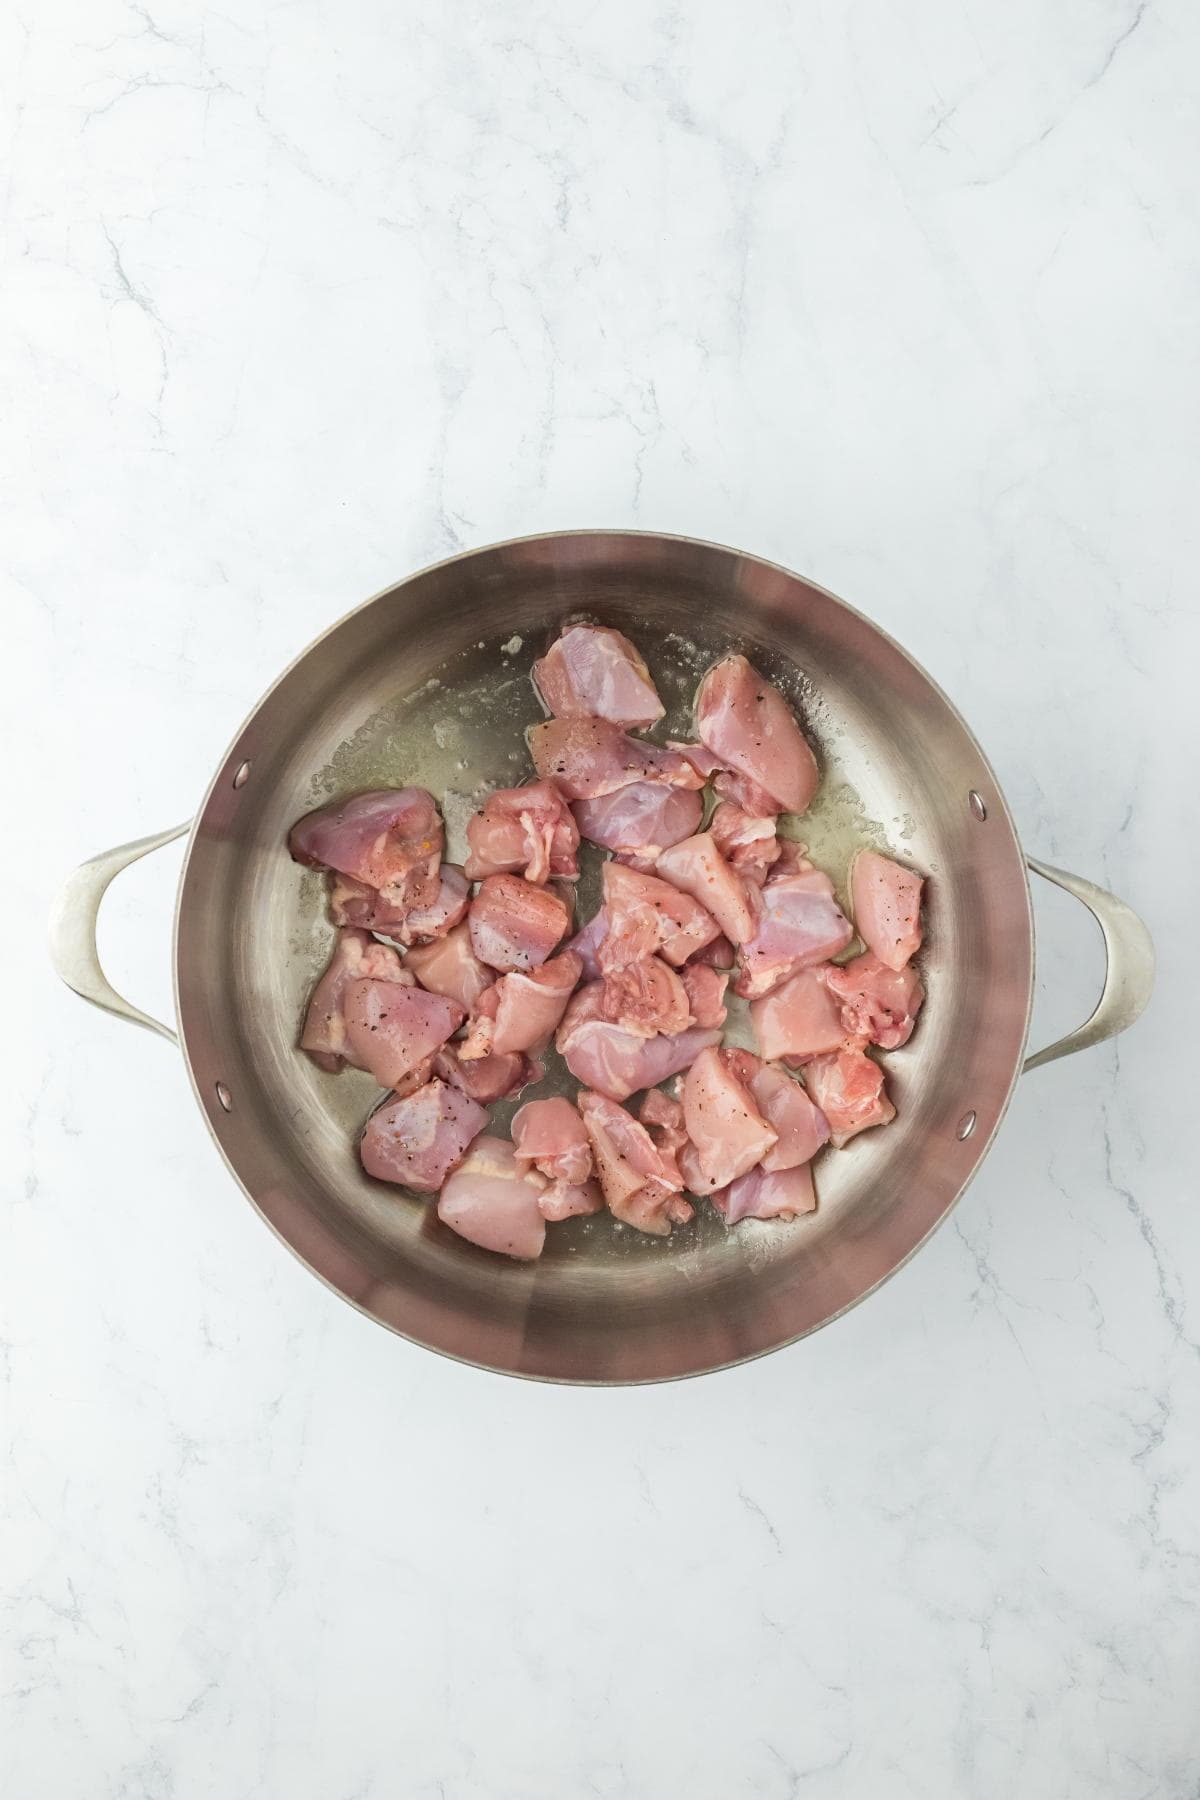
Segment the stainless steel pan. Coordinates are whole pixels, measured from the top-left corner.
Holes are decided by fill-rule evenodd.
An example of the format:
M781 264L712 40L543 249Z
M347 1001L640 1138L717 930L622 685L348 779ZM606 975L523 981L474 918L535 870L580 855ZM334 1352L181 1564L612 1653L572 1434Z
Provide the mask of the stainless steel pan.
M230 1169L276 1233L330 1286L380 1322L432 1349L500 1371L577 1382L637 1382L700 1373L776 1349L834 1318L899 1268L950 1210L986 1154L1021 1070L1113 1035L1133 1021L1150 995L1154 958L1146 929L1125 905L1089 883L1029 861L1029 866L1076 894L1100 919L1108 952L1108 976L1097 1010L1081 1029L1026 1060L1033 973L1033 927L1025 861L1008 808L978 744L945 696L895 642L837 598L775 565L708 543L648 534L583 532L532 537L464 554L408 578L343 619L284 672L239 731L192 824L178 893L174 953L178 1036L200 1105ZM648 1239L603 1217L554 1228L541 1262L523 1266L476 1251L440 1226L432 1209L367 1180L356 1161L355 1134L378 1094L365 1075L324 1076L294 1047L305 995L328 950L323 880L291 863L284 844L290 822L329 795L370 784L416 782L447 793L451 836L476 784L516 781L527 768L522 728L537 715L527 671L563 618L580 612L626 630L645 651L671 709L667 724L679 733L699 671L731 647L742 649L797 701L826 776L802 835L832 872L880 826L886 843L929 874L925 1012L910 1046L887 1058L898 1121L821 1160L819 1212L794 1226L748 1224L728 1233L708 1208L669 1240ZM94 948L96 912L109 881L133 860L182 834L181 827L98 856L71 877L56 912L51 938L58 972L85 998L173 1039L176 1033L124 1002L105 979Z

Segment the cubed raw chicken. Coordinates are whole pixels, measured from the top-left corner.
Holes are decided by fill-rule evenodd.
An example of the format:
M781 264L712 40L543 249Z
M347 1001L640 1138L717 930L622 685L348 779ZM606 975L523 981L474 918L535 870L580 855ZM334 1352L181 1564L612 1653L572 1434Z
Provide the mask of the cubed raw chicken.
M437 1067L440 1052L424 1058L393 1084L392 1095L397 1098L405 1098L415 1093L436 1076L441 1076L441 1071ZM471 1098L478 1098L472 1094Z
M598 1212L603 1209L603 1197L597 1182L592 1178L593 1162L589 1137L577 1108L561 1096L527 1103L513 1117L511 1131L519 1163L536 1168L550 1183L539 1199L540 1210L549 1221Z
M532 884L513 874L487 876L471 904L468 917L471 939L476 956L487 965L500 971L527 971L543 964L571 926L571 913L565 902L553 891Z
M850 878L851 902L858 932L870 951L890 969L900 971L918 949L922 941L920 914L923 880L916 873L874 851L863 850L854 858Z
M548 1222L560 1222L572 1217L593 1215L604 1210L603 1194L598 1181L594 1178L578 1185L552 1181L539 1198L539 1207Z
M807 846L798 840L780 837L779 842L780 854L770 873L769 880L778 880L799 874L813 872L814 866L807 854Z
M924 999L924 990L917 972L909 964L900 970L893 970L869 951L841 967L831 966L825 971L826 985L840 1005L841 1020L848 1038L864 1038L886 1050L898 1048L908 1041Z
M764 1118L777 1134L777 1143L763 1155L761 1167L769 1172L786 1170L809 1162L830 1137L829 1123L801 1084L773 1063L760 1063L748 1083L751 1094Z
M727 1011L724 997L729 978L729 974L699 962L689 962L679 973L688 1000L694 1024L704 1028L722 1027L726 1021Z
M388 934L398 936L404 944L421 943L442 938L466 917L470 896L470 885L461 868L444 862L440 866L438 891L432 903L427 906L414 906L408 910L399 932Z
M689 959L689 966L709 966L721 971L729 972L733 970L736 959L735 948L723 934L719 934L716 938L693 954Z
M529 1101L513 1116L511 1128L513 1142L519 1160L535 1167L550 1180L562 1179L577 1186L587 1180L594 1170L590 1142L583 1120L576 1107L566 1098L557 1096Z
M667 739L667 748L685 758L693 766L704 785L715 776L724 766L720 758L703 744Z
M583 928L569 941L565 948L580 956L584 979L589 982L598 980L601 975L598 953L599 946L607 932L607 915L604 907L600 906Z
M447 1043L434 1059L433 1073L484 1106L517 1095L525 1087L542 1076L541 1066L526 1055L519 1053L495 1053L468 1060L461 1059L459 1046Z
M721 758L704 745L668 740L668 747L686 757L706 781L711 780L718 798L731 804L750 816L772 818L782 810L781 804L755 781L727 767Z
M668 748L685 757L706 781L710 780L718 798L751 817L774 819L783 809L781 803L756 782L726 766L722 758L704 745L668 739Z
M422 1192L437 1192L449 1174L463 1159L470 1143L487 1124L486 1108L445 1082L434 1078L411 1095L388 1102L370 1117L360 1140L360 1158L368 1174Z
M638 1110L638 1118L651 1134L659 1148L676 1156L688 1140L683 1110L680 1101L656 1086L646 1093Z
M460 923L443 938L409 950L405 958L405 966L425 990L454 999L469 1012L482 994L496 979L496 972L480 961L475 954L468 924Z
M730 866L721 854L710 831L697 834L663 851L657 859L657 874L700 903L717 923L721 931L735 944L743 944L755 936L757 913L752 889Z
M802 970L786 980L769 995L751 1002L750 1013L761 1056L768 1061L786 1059L796 1063L840 1049L847 1040L840 1004L826 986L824 965Z
M293 859L309 866L334 870L378 891L386 902L398 908L433 906L438 894L444 834L441 817L431 795L420 787L366 791L306 814L292 829L288 841Z
M394 935L405 923L409 910L407 906L398 906L384 900L379 891L351 877L334 873L331 877L330 892L330 916L335 926L347 926Z
M657 953L675 967L681 966L691 955L718 935L718 924L703 906L671 883L612 862L605 864L602 876L606 930L596 949L599 966L605 972Z
M482 994L472 1014L467 1038L459 1050L463 1061L496 1053L537 1052L546 1046L557 1028L582 972L581 958L567 949L535 970L504 975Z
M760 1112L751 1093L737 1072L737 1065L730 1053L712 1049L702 1052L688 1071L683 1084L682 1103L686 1128L707 1193L724 1187L757 1164L777 1140L777 1133Z
M346 1060L356 1060L348 1042L344 1009L347 992L353 983L366 978L409 986L414 978L405 970L395 949L376 942L365 929L343 928L337 934L330 963L314 988L306 1014L300 1044L327 1072L336 1072Z
M865 1128L889 1123L895 1116L895 1108L885 1092L883 1070L859 1048L853 1048L811 1060L805 1065L804 1079L811 1096L829 1122L833 1146L840 1147Z
M559 718L597 717L623 727L645 727L662 718L664 711L646 665L635 646L618 630L587 625L566 626L545 656L533 665L533 679L549 712Z
M638 1037L604 1019L602 983L595 982L582 987L572 999L556 1035L556 1046L575 1079L619 1101L644 1088L649 1088L688 1067L701 1051L720 1041L720 1030L694 1027L673 1036Z
M741 946L735 992L751 1001L771 992L798 971L826 961L847 946L855 932L834 899L832 882L821 871L809 868L800 872L769 878L762 890L756 930Z
M540 886L552 876L571 879L578 875L579 828L562 794L552 781L537 781L521 787L493 791L467 824L468 855L464 871L472 882L497 873L515 873Z
M726 1224L732 1226L747 1218L791 1220L802 1214L814 1211L817 1203L811 1168L806 1164L771 1172L761 1165L734 1181L725 1191L712 1195L712 1205L725 1216Z
M602 992L604 1018L635 1035L648 1038L660 1033L678 1034L694 1023L687 990L679 975L658 956L650 956L615 969L604 976Z
M713 788L720 800L732 805L749 816L763 818L777 816L781 808L777 800L749 776L732 770L719 770L713 779Z
M782 695L751 666L744 656L736 655L724 659L705 676L696 695L696 730L701 742L719 758L724 768L749 778L769 795L780 809L799 814L806 809L820 783L816 761L795 717Z
M436 1053L463 1021L465 1011L453 1001L418 988L375 979L354 980L345 993L344 1012L349 1049L355 1063L372 1074L382 1087L395 1087L423 1061Z
M636 782L598 798L576 801L573 810L582 836L618 855L634 858L651 866L661 851L698 831L704 806L699 792L656 782Z
M519 1165L511 1143L489 1135L477 1136L460 1165L442 1187L437 1208L439 1219L459 1235L484 1249L523 1261L538 1258L544 1246L546 1221L538 1203L547 1186L544 1176Z
M677 1183L680 1190L686 1185L680 1164L681 1153L690 1147L681 1104L659 1088L652 1088L644 1097L638 1111L638 1120L648 1133L660 1156L672 1182Z
M530 753L540 778L553 781L572 802L601 797L637 782L656 781L678 787L697 789L704 785L703 779L689 760L673 751L628 736L616 726L597 718L579 719L553 719L530 728L528 735Z
M427 906L398 906L386 901L378 892L346 876L334 876L331 894L331 912L335 923L353 923L383 934L403 944L424 943L441 939L465 918L470 898L470 886L461 869L454 865L444 863L440 865L439 884L434 900Z
M775 814L753 815L729 802L722 802L715 809L708 827L719 851L737 875L761 888L780 854L776 831L776 818Z
M682 1197L682 1180L671 1156L656 1145L645 1128L618 1104L601 1093L583 1090L577 1102L590 1139L596 1171L608 1209L621 1221L653 1235L668 1235L673 1224L685 1224L693 1215L693 1208Z

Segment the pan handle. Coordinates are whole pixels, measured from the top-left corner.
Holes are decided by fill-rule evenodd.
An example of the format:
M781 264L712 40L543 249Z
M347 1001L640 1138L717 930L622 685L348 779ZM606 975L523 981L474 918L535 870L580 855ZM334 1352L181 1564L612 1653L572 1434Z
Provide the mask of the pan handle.
M52 908L49 935L51 957L58 976L81 997L116 1016L149 1029L177 1045L177 1032L124 999L110 984L99 962L96 937L97 918L103 897L113 879L138 859L178 839L191 828L189 822L104 852L78 867L66 880Z
M1154 986L1155 956L1151 935L1143 921L1127 904L1092 882L1027 856L1028 868L1075 896L1093 913L1103 933L1106 955L1106 971L1103 989L1094 1011L1083 1025L1025 1059L1022 1073L1118 1035L1134 1023L1148 1003Z

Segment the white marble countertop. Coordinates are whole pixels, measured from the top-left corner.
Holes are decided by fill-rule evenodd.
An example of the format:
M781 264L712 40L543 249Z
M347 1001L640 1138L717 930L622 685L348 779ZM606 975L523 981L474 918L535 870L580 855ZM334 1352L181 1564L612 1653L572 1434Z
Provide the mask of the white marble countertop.
M8 838L4 1189L6 1794L43 1800L531 1800L869 1796L873 1800L1193 1800L1200 1782L1200 1248L1186 1027L1194 1027L1197 479L1197 11L1180 0L763 6L451 6L53 1L6 15L2 549ZM1148 916L1164 956L1159 996L1128 1039L1031 1076L961 1209L902 1274L838 1325L753 1367L662 1390L584 1392L508 1382L430 1357L358 1317L280 1249L222 1170L169 1047L80 1005L48 973L40 924L63 871L79 857L186 817L238 721L285 660L353 603L453 547L561 525L684 530L772 555L844 594L907 644L953 694L996 763L1030 849L1111 884ZM111 895L102 942L119 986L166 1010L173 852L139 866ZM1066 897L1042 893L1038 1040L1084 1016L1100 981L1097 936Z

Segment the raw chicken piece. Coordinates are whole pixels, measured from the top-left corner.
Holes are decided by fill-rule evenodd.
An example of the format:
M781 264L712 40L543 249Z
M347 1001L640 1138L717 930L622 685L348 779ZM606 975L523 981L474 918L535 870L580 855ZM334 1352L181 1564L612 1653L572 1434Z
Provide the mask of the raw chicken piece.
M294 859L309 866L332 869L380 892L384 901L401 908L432 905L437 898L444 834L441 818L430 794L420 787L367 791L306 814L290 831L289 846Z
M916 971L910 965L895 971L870 952L840 967L832 966L825 971L825 980L830 992L840 1003L842 1023L848 1038L865 1038L887 1050L898 1048L908 1041L924 998L924 990Z
M658 956L650 956L612 971L604 977L602 993L603 1017L637 1036L649 1038L659 1033L678 1034L694 1023L687 990L679 975Z
M549 712L559 718L596 717L624 727L646 727L661 718L665 712L643 659L628 638L614 629L584 625L566 626L547 654L533 665L533 680Z
M382 1087L394 1087L442 1046L463 1021L465 1011L453 1001L417 988L374 979L358 979L347 988L343 1007L351 1059L372 1074Z
M461 868L445 863L440 865L438 890L429 905L396 905L372 888L347 876L335 875L331 892L331 914L336 924L351 923L383 934L406 945L440 939L465 918L470 896L470 888Z
M768 1171L764 1165L749 1171L721 1193L712 1195L713 1206L724 1215L727 1224L732 1226L747 1218L791 1220L800 1215L815 1210L817 1203L811 1168L805 1164L778 1171Z
M668 1235L673 1224L684 1224L694 1215L691 1205L681 1197L682 1180L672 1158L657 1147L645 1127L604 1094L583 1090L577 1101L591 1142L595 1167L607 1206L614 1216L642 1231L655 1235Z
M776 834L776 818L774 813L756 816L729 802L723 802L716 807L709 824L709 829L718 849L733 870L743 879L761 888L781 853Z
M511 1130L518 1161L534 1166L551 1181L561 1179L573 1185L582 1185L594 1172L589 1138L581 1116L574 1105L562 1096L529 1101L513 1116Z
M469 1145L488 1122L485 1108L441 1080L433 1079L407 1097L395 1099L377 1110L367 1122L360 1143L360 1156L367 1174L423 1192L438 1191L452 1169L460 1163Z
M661 1157L681 1189L685 1184L679 1161L680 1154L689 1144L681 1103L658 1088L652 1088L645 1096L638 1110L639 1121L645 1127Z
M619 1101L644 1088L649 1088L688 1067L701 1051L720 1042L720 1030L692 1028L674 1036L638 1037L603 1019L602 983L596 982L581 988L570 1003L556 1037L557 1048L576 1079Z
M542 965L571 926L570 909L556 893L529 883L515 875L503 874L486 877L470 906L469 927L473 948L478 959L499 971L526 970Z
M770 873L769 880L777 880L803 873L811 873L814 869L814 864L808 858L806 845L798 840L787 838L779 838L779 846L780 854Z
M900 971L921 945L920 911L923 881L916 873L873 851L863 850L855 857L850 874L851 901L859 934L871 952L890 969Z
M426 942L442 938L466 917L470 898L470 885L461 868L442 862L439 873L439 885L434 900L427 906L414 906L408 909L399 932L388 932L407 944Z
M718 934L718 924L702 906L671 883L609 861L603 868L604 911L607 923L606 934L597 947L597 961L605 972L656 953L677 968Z
M460 1054L461 1046L447 1044L438 1054L433 1063L434 1073L470 1098L486 1105L514 1096L533 1081L540 1079L541 1066L522 1053L489 1054L472 1060L464 1060Z
M604 1201L598 1185L592 1178L593 1160L588 1133L576 1108L563 1097L528 1102L513 1117L511 1130L519 1164L536 1167L551 1183L539 1198L539 1207L549 1221L602 1211Z
M807 1163L830 1138L830 1128L823 1114L800 1084L771 1063L761 1063L748 1083L751 1094L764 1117L777 1133L777 1143L763 1156L761 1167L768 1172L782 1171Z
M473 815L467 826L468 855L464 871L472 882L496 873L516 873L535 884L543 884L551 875L574 880L578 874L579 829L561 792L551 781L538 781L518 788L497 790L487 796L482 808Z
M567 949L530 973L514 972L502 977L482 994L472 1015L468 1035L459 1052L463 1062L488 1055L540 1050L548 1043L558 1025L583 971L580 957Z
M729 1054L713 1049L702 1052L688 1072L683 1083L682 1104L687 1132L709 1192L723 1187L757 1164L777 1141L777 1133L764 1119Z
M347 926L394 935L408 917L408 908L385 901L378 891L351 877L333 873L330 887L330 916L336 926Z
M365 930L345 928L338 931L330 963L315 986L307 1010L300 1043L327 1072L337 1072L345 1060L355 1060L347 1039L344 1009L347 991L353 983L366 977L407 986L412 984L412 975L405 970L395 949L376 942Z
M732 869L721 854L710 831L697 834L663 851L659 856L656 867L660 876L699 902L716 921L721 931L736 944L742 944L755 935L757 913L749 887Z
M781 694L755 671L745 657L736 654L723 660L705 675L696 695L696 730L701 742L720 759L723 767L749 778L771 796L779 809L801 814L809 804L820 781L816 761L795 717Z
M453 928L444 938L410 949L405 959L405 967L413 973L420 985L428 991L451 998L470 1011L486 988L496 980L496 973L480 961L474 952L468 924L462 923Z
M744 1085L748 1087L758 1074L763 1066L760 1058L752 1052L742 1046L731 1045L722 1047L720 1052L722 1063Z
M458 1234L481 1248L522 1260L533 1260L541 1254L545 1239L545 1219L538 1203L547 1185L544 1178L535 1171L519 1167L512 1144L489 1135L477 1137L457 1170L449 1177L441 1191L437 1208L439 1219Z
M782 809L781 803L748 775L738 773L729 767L722 758L702 744L668 740L668 748L685 757L706 781L711 780L716 796L751 817L774 819Z
M554 781L572 802L600 797L637 782L656 781L683 788L698 789L704 785L702 777L685 757L645 741L631 738L614 725L597 718L553 720L531 727L527 735L532 759L540 777Z
M741 947L735 991L744 998L755 999L770 993L794 973L830 959L850 942L855 931L834 900L832 882L821 871L812 869L769 879L761 892L761 908L755 933Z
M689 966L709 966L722 971L732 971L735 963L736 954L733 946L724 934L719 935L689 958Z
M539 1207L547 1221L559 1222L572 1217L592 1215L604 1210L603 1194L598 1182L593 1178L581 1184L573 1185L558 1181L552 1182L539 1197Z
M802 970L786 980L769 995L751 1002L750 1013L761 1056L767 1060L787 1059L791 1063L839 1050L848 1041L840 1005L826 985L824 966Z
M724 997L729 978L728 974L699 962L686 964L681 972L681 978L691 1011L693 1024L705 1028L719 1028L726 1022L727 1012Z
M684 1181L686 1191L693 1195L710 1197L724 1191L719 1181L710 1178L705 1171L696 1147L689 1138L678 1152L677 1163Z
M833 1145L840 1148L853 1136L866 1128L890 1122L895 1116L895 1108L885 1092L883 1070L860 1049L852 1048L807 1062L804 1072L805 1082L813 1099L828 1120Z
M662 782L636 782L605 796L575 802L573 811L583 837L617 854L652 864L661 850L684 839L699 829L703 808L702 796L695 790L670 786Z
M581 960L584 979L590 982L599 980L601 973L598 957L598 948L607 932L607 915L604 907L600 906L590 920L569 942L565 948L577 954Z
M714 776L713 789L721 800L735 806L749 816L767 818L776 816L781 809L776 799L749 776L730 770L721 770Z
M671 1136L673 1140L672 1148L678 1150L686 1139L686 1129L681 1102L660 1088L656 1087L649 1090L644 1097L638 1112L639 1120L649 1129L657 1128Z
M706 784L723 766L720 758L702 744L668 739L667 748L686 758Z

